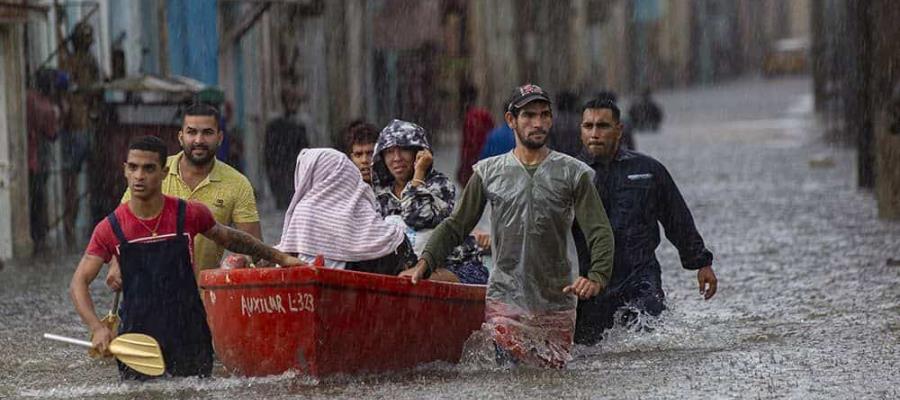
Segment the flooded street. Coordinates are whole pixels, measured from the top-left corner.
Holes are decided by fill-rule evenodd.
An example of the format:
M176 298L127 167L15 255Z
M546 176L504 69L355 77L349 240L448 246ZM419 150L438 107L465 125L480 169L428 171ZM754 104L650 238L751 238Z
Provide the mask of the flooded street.
M565 371L495 370L476 365L425 365L414 371L388 375L317 382L291 374L255 379L227 377L219 366L213 379L183 379L144 384L118 384L115 366L86 358L83 349L42 340L44 332L84 338L86 331L68 299L67 285L79 257L75 255L29 263L8 263L0 272L0 398L135 398L150 399L191 398L214 399L247 398L479 398L774 398L900 398L900 223L880 221L872 194L857 189L854 151L826 143L821 125L812 114L812 97L809 79L745 80L713 87L661 92L657 96L667 115L661 133L636 135L638 150L658 158L674 176L714 257L720 292L707 303L697 294L696 273L681 269L675 249L667 242L659 249L669 309L657 320L644 321L651 331L633 332L616 326L597 347L577 347L576 358ZM92 286L99 313L106 313L114 299L100 279ZM269 243L280 233L281 215L269 211L262 226ZM440 170L455 171L456 152L439 149L435 163Z

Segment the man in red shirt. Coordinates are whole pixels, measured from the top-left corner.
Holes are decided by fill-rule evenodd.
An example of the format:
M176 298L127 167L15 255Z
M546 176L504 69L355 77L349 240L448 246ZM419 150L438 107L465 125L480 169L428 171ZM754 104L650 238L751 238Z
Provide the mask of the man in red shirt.
M49 228L47 210L47 182L50 171L50 142L56 139L60 126L61 111L55 100L55 81L57 77L56 71L44 68L40 68L35 74L35 87L27 91L26 113L27 117L27 140L29 183L29 192L30 200L29 205L31 237L33 241L33 254L37 255L45 250L45 239Z
M478 93L476 88L470 84L465 84L461 92L461 97L466 109L463 130L463 138L460 153L460 164L457 174L457 178L460 185L464 187L473 173L472 167L478 159L482 148L486 140L488 132L492 129L494 125L493 120L489 112L485 109L474 105L477 99Z
M132 197L96 226L88 246L71 280L70 292L75 308L92 333L92 341L96 351L105 352L114 334L96 315L89 288L103 264L117 258L121 269L123 298L119 310L121 321L118 333L144 333L154 337L160 343L168 374L176 376L207 376L211 373L213 354L210 332L202 302L198 294L191 254L192 242L197 234L201 234L235 253L246 254L283 265L298 265L299 260L264 244L249 234L218 224L209 209L201 203L163 195L161 191L162 180L168 173L166 165L166 145L157 137L145 136L137 139L130 144L124 171ZM128 379L143 379L147 377L119 363L121 377Z

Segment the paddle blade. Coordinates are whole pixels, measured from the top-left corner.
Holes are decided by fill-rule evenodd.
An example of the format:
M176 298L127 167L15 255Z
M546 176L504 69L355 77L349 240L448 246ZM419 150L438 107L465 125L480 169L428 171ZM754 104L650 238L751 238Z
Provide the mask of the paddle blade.
M165 371L165 365L162 353L157 341L153 338L147 335L135 333L128 333L117 336L110 344L109 350L118 360L138 372L150 376L161 376Z

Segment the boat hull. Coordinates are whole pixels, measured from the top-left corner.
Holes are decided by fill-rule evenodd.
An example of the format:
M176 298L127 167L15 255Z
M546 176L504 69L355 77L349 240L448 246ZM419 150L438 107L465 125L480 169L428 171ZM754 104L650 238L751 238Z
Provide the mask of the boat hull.
M406 278L313 267L290 268L220 269L202 271L200 283L217 357L230 372L246 376L264 376L292 370L318 377L342 373L350 374L375 373L409 368L430 361L458 362L465 341L472 332L480 328L484 315L485 286L423 281L414 285Z

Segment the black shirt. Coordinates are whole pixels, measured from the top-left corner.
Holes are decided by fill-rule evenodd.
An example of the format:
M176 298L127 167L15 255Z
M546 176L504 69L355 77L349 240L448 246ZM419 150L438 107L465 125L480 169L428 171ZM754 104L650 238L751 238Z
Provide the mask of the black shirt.
M666 168L656 160L646 155L621 148L614 159L607 163L593 157L584 151L577 157L596 171L594 180L613 230L615 240L614 267L610 287L626 282L632 276L636 277L651 273L659 276L660 268L654 252L660 243L659 224L663 226L667 238L678 249L684 269L694 270L711 265L713 256L705 246L702 238L696 229L693 218L682 196ZM573 229L576 241L582 273L587 272L587 248L579 229Z

